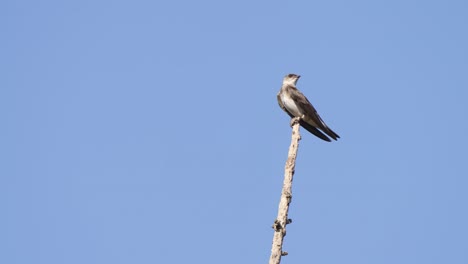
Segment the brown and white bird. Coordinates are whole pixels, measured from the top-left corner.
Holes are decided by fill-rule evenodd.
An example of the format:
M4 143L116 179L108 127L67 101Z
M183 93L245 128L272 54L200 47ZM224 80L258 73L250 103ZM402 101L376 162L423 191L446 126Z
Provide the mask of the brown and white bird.
M277 95L279 106L292 118L297 117L301 118L299 122L301 126L314 135L325 141L331 141L330 138L336 140L340 137L326 125L319 115L316 110L304 95L296 88L296 84L300 76L295 74L289 74L284 77L281 89Z

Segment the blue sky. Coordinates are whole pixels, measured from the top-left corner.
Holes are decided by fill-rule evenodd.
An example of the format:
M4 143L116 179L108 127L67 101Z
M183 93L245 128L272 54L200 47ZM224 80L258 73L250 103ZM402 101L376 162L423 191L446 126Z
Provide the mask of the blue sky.
M277 107L276 96L285 73L302 74L297 86L306 94L328 125L342 137L333 144L321 141L303 130L294 182L290 218L284 249L290 253L281 263L401 263L468 263L468 170L467 165L468 103L468 5L466 1L77 1L7 1L0 2L0 28L3 36L0 45L0 121L0 156L3 164L0 168L0 262L14 264L151 263L267 263L273 235L272 224L276 216L290 136L289 118Z

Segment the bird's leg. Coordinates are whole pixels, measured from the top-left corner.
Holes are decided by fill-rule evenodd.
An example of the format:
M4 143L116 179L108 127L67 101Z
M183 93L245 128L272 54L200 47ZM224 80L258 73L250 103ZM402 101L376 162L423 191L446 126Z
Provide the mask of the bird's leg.
M293 117L292 119L291 117L290 126L293 127L297 122L298 124L301 118L299 117Z

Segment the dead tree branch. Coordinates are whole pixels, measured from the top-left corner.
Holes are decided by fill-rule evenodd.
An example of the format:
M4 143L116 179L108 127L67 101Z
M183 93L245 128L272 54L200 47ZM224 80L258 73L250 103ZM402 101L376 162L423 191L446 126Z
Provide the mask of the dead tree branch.
M292 197L292 187L293 177L295 170L295 165L298 148L301 137L299 131L300 124L299 123L299 118L294 118L291 120L292 132L292 138L285 167L284 180L278 211L278 215L273 225L274 234L270 259L269 264L280 264L281 256L287 255L289 253L282 251L282 249L284 236L286 235L286 225L291 223L291 219L288 219L288 213L289 207Z

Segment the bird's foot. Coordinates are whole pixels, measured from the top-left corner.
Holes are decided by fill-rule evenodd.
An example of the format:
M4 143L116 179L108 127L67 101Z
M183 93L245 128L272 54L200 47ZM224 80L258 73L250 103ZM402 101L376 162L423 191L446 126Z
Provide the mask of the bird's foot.
M292 119L291 117L290 126L292 127L297 123L299 123L300 119L300 117L293 117Z

